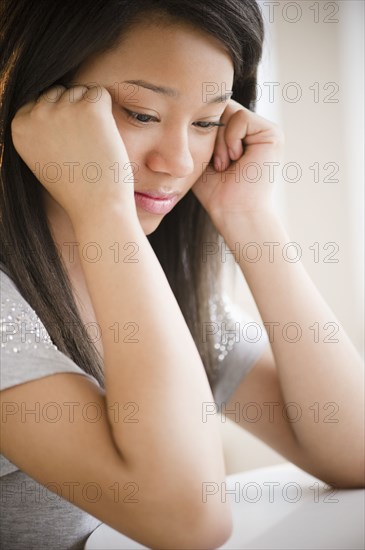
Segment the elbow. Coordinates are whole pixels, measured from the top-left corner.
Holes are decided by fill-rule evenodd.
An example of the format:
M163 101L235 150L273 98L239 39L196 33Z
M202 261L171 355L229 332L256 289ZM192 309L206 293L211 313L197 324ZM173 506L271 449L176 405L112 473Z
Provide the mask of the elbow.
M352 468L344 468L340 471L332 472L325 475L320 475L317 477L329 486L334 489L340 490L359 489L365 489L365 468L354 467Z
M179 474L158 476L158 479L163 479L165 483L161 483L153 476L144 474L142 485L144 497L137 512L139 517L143 516L143 533L141 532L139 520L137 532L132 533L132 537L151 549L166 550L211 550L221 547L231 536L233 527L232 512L229 500L221 497L221 492L217 491L218 481L209 482L209 487L205 491L204 473L188 470ZM220 479L216 473L209 478Z
M177 502L167 498L164 502L158 501L143 507L145 509L137 511L137 517L133 515L127 519L125 505L121 513L118 513L118 522L109 522L109 525L121 533L153 550L214 550L221 547L231 537L233 526L231 509L228 501L220 506L208 507L202 504Z
M206 510L202 513L195 527L196 533L191 547L196 550L205 549L215 549L221 547L231 537L233 526L232 515L229 501L219 507L213 508L208 511Z
M326 482L329 486L335 489L341 490L360 489L365 489L365 477L363 472L362 475L358 476L351 475L338 477L336 480Z
M201 474L185 485L183 490L181 486L180 498L175 494L170 503L170 509L175 506L179 510L178 515L182 521L181 526L181 544L174 543L174 548L180 548L196 550L207 550L219 548L231 537L233 526L232 511L229 499L223 498L221 491L217 490L218 483L202 481Z
M231 507L228 501L211 503L191 498L181 498L177 501L171 498L166 498L158 514L160 516L154 524L152 537L149 541L148 547L152 549L167 550L213 550L222 546L231 536L233 527Z
M178 527L166 543L166 548L172 549L197 550L213 550L222 546L231 537L233 526L231 509L228 502L222 503L218 506L207 506L207 504L192 505L182 510L181 515L181 521Z
M306 461L305 467L303 469L327 485L335 490L361 489L365 488L365 466L363 449L359 450L361 451L356 450L342 454L338 453L336 454L332 451L319 459L318 457L312 457ZM302 463L299 467L303 467Z

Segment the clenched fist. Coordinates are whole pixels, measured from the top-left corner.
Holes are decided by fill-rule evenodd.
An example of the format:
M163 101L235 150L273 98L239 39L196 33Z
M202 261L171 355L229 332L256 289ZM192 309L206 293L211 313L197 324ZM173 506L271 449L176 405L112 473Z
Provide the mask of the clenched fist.
M11 122L11 130L14 146L19 155L54 199L63 207L73 221L82 213L90 214L103 203L110 204L119 203L127 208L135 210L133 173L126 149L112 114L112 101L109 92L103 87L73 86L69 88L59 85L48 89L35 100L29 102L20 108Z

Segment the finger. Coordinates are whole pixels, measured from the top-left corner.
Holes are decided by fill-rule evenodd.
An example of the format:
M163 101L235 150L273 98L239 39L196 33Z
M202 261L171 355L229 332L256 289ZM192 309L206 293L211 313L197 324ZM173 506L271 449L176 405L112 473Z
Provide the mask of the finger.
M112 97L108 90L97 83L96 85L88 86L88 90L86 92L83 96L84 99L91 103L95 103L101 100L107 103L111 108L112 104Z
M61 103L76 103L80 101L86 97L89 91L89 86L81 84L79 85L72 85L65 90L61 97L59 101Z
M214 151L213 163L216 171L223 171L227 169L230 163L230 158L226 142L225 134L227 126L232 115L237 109L235 103L237 102L230 101L227 105L225 109L221 118L221 122L225 125L219 128L217 135Z
M254 144L262 144L272 142L277 132L274 124L246 108L242 107L231 119L225 133L226 143L232 160L236 160L241 157L244 151L244 146L248 146Z
M46 103L50 101L55 102L60 95L62 89L63 92L66 87L59 85L46 89L42 92L34 99L28 101L18 109L16 113L16 117L22 116L30 113L35 106L41 103L42 104Z
M78 85L73 85L65 91L60 100L60 102L64 102L69 101L72 103L76 103L83 100L89 103L96 103L101 100L106 101L111 107L112 100L111 96L107 89L98 84L94 85L80 84L76 84Z
M222 116L221 121L225 126L219 129L215 146L214 153L214 166L217 171L221 171L227 169L230 163L233 158L230 154L229 149L227 143L227 139L226 134L227 130L230 126L232 116L238 111L242 109L242 106L234 100L230 100Z
M214 149L213 158L213 164L216 171L224 171L228 167L230 160L226 144L225 137L225 126L218 128L218 131Z
M66 87L62 85L55 85L49 88L48 88L42 92L39 96L36 101L36 104L53 104L57 102L59 100L63 93L66 89Z
M247 133L248 122L247 121L247 114L243 111L237 111L234 116L230 120L229 124L227 127L225 135L227 148L228 148L230 158L233 160L237 160L243 153L243 146L242 141Z

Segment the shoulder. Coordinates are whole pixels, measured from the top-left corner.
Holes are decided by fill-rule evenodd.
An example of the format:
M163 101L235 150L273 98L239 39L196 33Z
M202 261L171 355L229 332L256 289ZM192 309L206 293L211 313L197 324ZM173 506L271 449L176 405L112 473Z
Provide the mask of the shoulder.
M227 402L237 387L257 362L269 345L269 341L265 328L262 323L257 321L239 304L231 299L226 293L221 296L212 296L211 301L211 323L208 329L213 337L217 372L217 382L213 393L217 403Z
M73 372L87 376L97 383L94 377L87 374L67 356L59 350L52 341L46 328L36 312L21 294L16 285L1 263L0 265L1 308L0 317L0 332L1 336L0 353L1 362L0 385L0 390L25 382L60 372Z
M21 294L14 282L10 277L3 269L1 264L0 269L1 305L1 348L6 355L14 353L15 354L32 349L37 349L39 343L44 350L50 347L57 348L52 342L46 329L36 313L33 309ZM18 348L16 344L20 344Z

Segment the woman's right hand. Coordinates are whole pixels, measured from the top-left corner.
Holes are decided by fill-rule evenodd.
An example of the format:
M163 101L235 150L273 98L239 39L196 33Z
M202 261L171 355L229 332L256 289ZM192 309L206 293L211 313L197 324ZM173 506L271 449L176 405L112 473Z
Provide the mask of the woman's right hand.
M112 114L111 96L105 88L98 86L88 87L79 85L68 88L58 85L48 89L35 100L29 102L20 108L11 122L11 130L14 147L23 160L50 194L65 210L69 215L71 220L78 220L81 213L88 215L103 205L119 205L135 212L133 168Z

